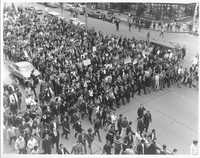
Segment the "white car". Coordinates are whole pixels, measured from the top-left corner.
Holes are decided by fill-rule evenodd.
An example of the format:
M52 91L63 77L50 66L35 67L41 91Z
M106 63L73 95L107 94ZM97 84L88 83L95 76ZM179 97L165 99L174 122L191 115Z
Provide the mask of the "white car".
M63 6L64 10L71 11L69 10L74 10L75 8L72 4L66 3L64 3Z
M38 75L39 77L40 73L30 62L24 61L20 61L22 62L13 63L9 63L8 67L11 73L11 75L15 77L24 83L27 83L25 82L30 81L31 77L31 73L33 73L33 75L37 77Z
M68 20L73 21L71 22L75 25L85 26L85 23L80 21L78 18L71 18Z

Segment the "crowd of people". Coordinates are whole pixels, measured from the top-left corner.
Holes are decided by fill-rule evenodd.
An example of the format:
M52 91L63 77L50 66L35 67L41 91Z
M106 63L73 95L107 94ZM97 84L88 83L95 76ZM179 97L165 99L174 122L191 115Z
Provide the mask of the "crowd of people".
M14 142L16 153L31 154L39 153L50 154L55 145L57 154L76 154L93 153L93 143L96 135L100 142L103 140L99 130L105 129L107 133L106 136L106 143L103 147L102 153L107 154L133 153L140 154L168 154L166 145L163 145L163 149L158 149L156 142L156 134L155 129L149 130L149 124L152 122L151 113L141 105L138 110L137 129L132 129L132 122L125 116L121 114L118 117L115 112L116 109L129 103L136 94L141 95L145 95L154 91L158 91L176 85L180 87L183 83L192 87L193 80L198 80L198 64L194 65L188 70L183 68L181 62L184 58L185 54L184 50L169 49L146 41L139 41L134 38L130 39L113 35L106 35L101 32L75 25L58 17L47 14L38 15L35 9L25 8L19 8L15 11L9 7L4 9L4 53L5 59L15 62L27 60L32 63L42 74L38 77L31 75L30 82L25 83L25 103L22 102L22 92L17 84L9 85L4 85L4 124L7 131L8 141L10 145ZM72 132L77 141L70 152L63 144L60 144L60 139L69 139L68 137ZM84 131L81 119L88 119L93 127ZM21 111L23 105L25 110ZM39 85L39 91L36 90ZM172 152L176 153L177 149Z

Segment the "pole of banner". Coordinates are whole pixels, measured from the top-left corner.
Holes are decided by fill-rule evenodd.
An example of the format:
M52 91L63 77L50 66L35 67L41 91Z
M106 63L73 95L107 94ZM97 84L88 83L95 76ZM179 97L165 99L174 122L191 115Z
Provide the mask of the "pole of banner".
M85 18L86 30L88 30L88 18L87 7L85 7Z
M62 18L64 15L63 3L60 3L61 13Z

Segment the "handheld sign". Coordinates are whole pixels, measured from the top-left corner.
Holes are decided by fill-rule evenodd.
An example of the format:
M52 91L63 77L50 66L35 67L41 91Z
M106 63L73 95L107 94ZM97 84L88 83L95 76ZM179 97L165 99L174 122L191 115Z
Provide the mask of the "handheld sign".
M87 59L83 61L84 66L87 66L91 64L91 60L89 59Z

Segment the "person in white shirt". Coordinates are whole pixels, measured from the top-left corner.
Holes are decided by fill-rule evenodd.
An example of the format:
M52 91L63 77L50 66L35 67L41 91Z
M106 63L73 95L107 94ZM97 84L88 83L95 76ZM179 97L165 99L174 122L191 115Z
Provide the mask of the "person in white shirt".
M7 137L9 141L9 145L11 145L13 139L15 142L16 138L16 128L13 126L9 126L7 130Z
M198 155L199 151L198 141L196 140L194 140L190 147L190 154L193 155Z
M20 135L17 139L15 143L15 150L18 152L16 153L23 154L25 153L25 147L26 145L24 137Z
M27 145L27 152L30 153L31 153L35 146L37 146L38 148L39 144L38 146L38 142L32 135L31 138L28 140Z
M155 77L155 88L158 89L159 89L159 74L156 74Z

